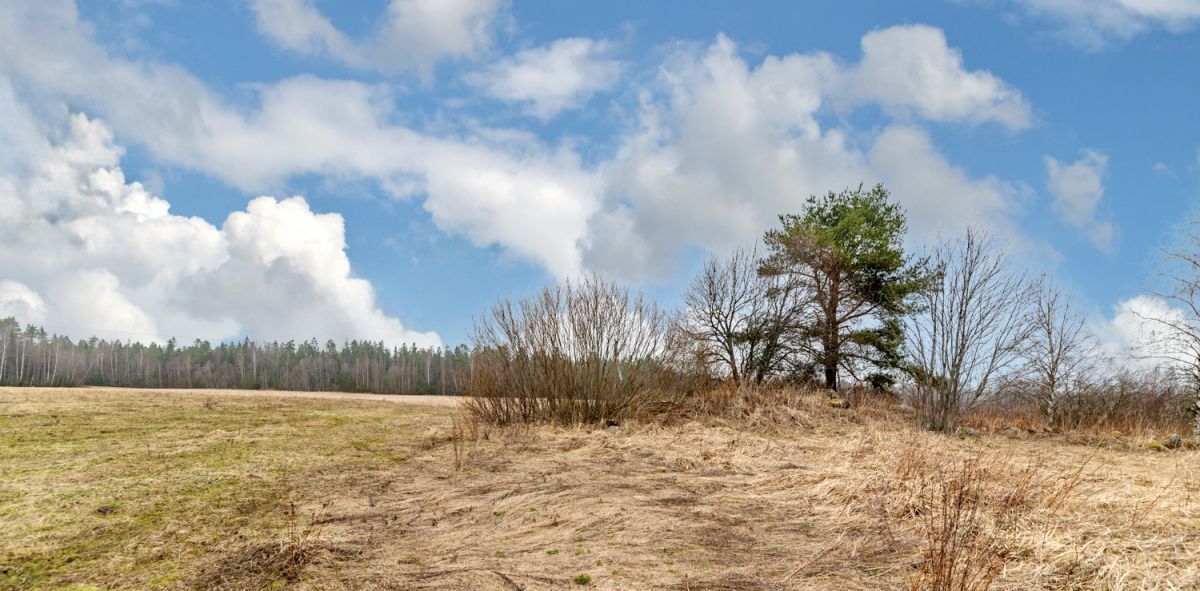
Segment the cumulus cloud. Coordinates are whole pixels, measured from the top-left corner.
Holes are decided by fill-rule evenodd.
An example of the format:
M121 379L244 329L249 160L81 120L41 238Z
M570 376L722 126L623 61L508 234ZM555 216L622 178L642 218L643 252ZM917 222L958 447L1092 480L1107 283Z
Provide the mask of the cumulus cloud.
M1110 355L1133 358L1148 366L1159 365L1177 358L1177 353L1174 327L1187 326L1186 316L1183 310L1173 306L1165 298L1151 295L1140 295L1120 301L1114 308L1112 316L1097 323L1095 329L1101 350Z
M1033 19L1051 21L1057 28L1057 34L1070 43L1087 50L1101 50L1114 44L1127 42L1135 37L1157 30L1180 33L1193 29L1200 21L1200 0L1007 0Z
M557 40L548 45L524 50L468 77L470 83L481 88L486 95L499 100L525 104L527 113L544 120L550 119L562 111L582 105L594 94L612 87L618 81L621 71L621 63L610 57L613 49L611 42L576 37Z
M807 195L864 183L886 182L909 211L914 231L927 232L974 222L1010 231L1010 217L1018 212L1021 189L994 178L976 176L950 163L918 125L923 121L1021 128L1029 124L1029 106L1019 93L990 72L968 69L938 29L918 26L879 30L864 36L862 60L849 66L822 52L769 57L752 68L737 53L734 43L723 36L701 51L683 50L667 59L636 113L637 126L618 138L615 154L587 162L569 142L556 145L524 132L473 126L434 133L405 126L386 86L302 76L255 86L250 100L232 104L178 66L113 56L97 43L68 0L0 4L0 75L11 78L39 104L70 103L111 123L123 140L141 144L158 161L204 171L249 192L275 192L293 175L312 174L376 181L399 199L418 198L439 228L539 265L560 278L596 268L629 277L665 277L680 253L694 247L717 248L757 238L779 212L797 211ZM823 125L824 115L872 104L908 121L867 132ZM295 45L331 52L341 39L301 4L294 15ZM567 85L512 96L535 111L553 112L560 100L585 100ZM907 85L892 70L905 67L934 91ZM525 62L545 62L556 45L526 55Z
M171 215L169 202L148 192L140 183L127 181L118 163L123 151L114 143L111 131L101 122L78 114L69 116L62 141L54 143L46 135L8 149L29 155L30 166L0 170L0 237L0 314L40 323L75 336L136 334L224 339L245 335L263 339L362 338L428 345L440 343L436 334L411 331L378 308L370 283L353 276L345 252L344 229L340 215L313 213L301 197L280 201L266 196L251 201L246 211L232 213L220 229L199 218ZM6 85L0 85L0 109L9 125L36 129L40 125Z
M1104 195L1104 177L1107 171L1108 156L1095 150L1084 150L1080 159L1073 163L1065 164L1050 156L1045 157L1048 178L1047 187L1053 199L1053 207L1062 219L1070 225L1084 231L1095 246L1106 251L1112 249L1115 230L1113 223L1097 220L1097 209Z
M543 265L560 276L579 272L579 256L574 245L595 202L594 177L568 149L547 146L525 135L481 130L466 138L431 136L392 122L398 117L386 87L303 75L258 87L258 105L242 109L223 100L192 75L175 66L137 62L112 56L89 36L72 3L65 0L0 5L0 74L8 75L35 94L72 101L104 116L123 136L147 146L157 159L213 174L247 192L276 190L292 175L307 173L373 179L403 198L420 191L436 224L447 231L464 232L479 246L498 244L508 254Z
M589 265L615 273L644 277L664 277L678 254L693 246L718 249L756 239L783 212L799 211L807 196L865 183L885 182L908 211L914 233L928 235L974 223L1010 237L1016 231L1009 218L1019 210L1020 189L992 177L976 178L948 162L919 127L893 124L859 143L844 129L822 127L817 114L830 93L841 93L841 86L827 82L837 68L826 54L800 54L767 58L754 69L738 56L733 42L722 36L702 53L677 54L663 70L662 81L668 96L662 100L644 99L638 132L626 140L610 170L604 208L593 217L584 255Z
M363 40L353 40L335 27L316 7L312 0L250 0L260 32L283 48L306 55L331 57L353 68L391 72L416 69L427 82L436 62L444 58L470 58L491 45L493 22L505 6L503 0L391 0L377 27Z
M961 52L949 46L943 30L925 25L898 26L871 32L863 37L861 43L863 55L859 63L839 73L835 79L834 98L854 104L877 104L896 114L914 113L926 119L937 121L959 121L972 123L995 122L1015 130L1030 126L1030 106L1018 90L988 71L965 69Z
M44 312L45 304L42 298L30 288L22 283L8 279L1 279L0 284L0 318L17 318L27 323L37 324L44 322L45 318Z

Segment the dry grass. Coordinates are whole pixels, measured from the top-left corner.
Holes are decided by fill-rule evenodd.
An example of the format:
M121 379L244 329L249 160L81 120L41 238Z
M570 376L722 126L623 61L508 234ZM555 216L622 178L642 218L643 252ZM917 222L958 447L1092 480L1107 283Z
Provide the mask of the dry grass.
M790 394L791 400L738 399L710 402L716 416L676 412L656 423L624 423L614 432L596 428L486 428L443 409L321 400L223 398L207 409L198 398L161 395L0 391L0 505L0 588L186 589L212 587L314 589L978 589L985 578L993 589L1180 589L1200 587L1200 483L1197 452L1088 448L1050 438L948 437L916 432L896 412L876 403L846 410L829 408L821 398ZM292 575L262 576L270 549L289 548L287 508L297 502L300 528L315 528Z
M1086 446L1128 449L1164 449L1163 442L1176 435L1180 438L1179 447L1194 449L1200 446L1200 442L1196 441L1191 426L1187 420L1156 420L1134 415L1123 417L1118 420L1106 420L1074 425L1050 425L1041 417L1027 409L1008 409L984 408L976 411L964 421L964 428L971 431L1006 436L1012 438L1047 438L1063 443Z

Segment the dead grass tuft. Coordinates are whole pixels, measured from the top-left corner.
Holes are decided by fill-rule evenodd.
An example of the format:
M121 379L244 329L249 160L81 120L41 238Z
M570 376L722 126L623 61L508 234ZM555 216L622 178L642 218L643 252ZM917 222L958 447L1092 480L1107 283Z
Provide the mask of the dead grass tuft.
M218 591L238 591L250 589L278 589L289 583L300 581L302 570L308 565L321 560L335 560L353 557L354 551L327 543L322 539L327 513L331 503L327 502L311 514L303 515L295 503L291 502L287 507L285 514L286 529L284 537L276 542L252 544L221 558L193 581L194 588Z

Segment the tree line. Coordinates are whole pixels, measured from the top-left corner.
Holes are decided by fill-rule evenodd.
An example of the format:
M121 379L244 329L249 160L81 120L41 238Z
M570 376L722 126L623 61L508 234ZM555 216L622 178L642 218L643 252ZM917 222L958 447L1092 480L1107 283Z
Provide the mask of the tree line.
M200 339L182 347L172 338L164 344L97 339L73 340L32 325L22 328L15 318L0 319L0 386L103 386L153 388L207 388L366 392L396 394L461 394L470 381L473 359L468 347L421 348L414 345L388 348L383 342L349 341L339 346L331 340L321 345L317 340L259 343L249 340L214 344Z

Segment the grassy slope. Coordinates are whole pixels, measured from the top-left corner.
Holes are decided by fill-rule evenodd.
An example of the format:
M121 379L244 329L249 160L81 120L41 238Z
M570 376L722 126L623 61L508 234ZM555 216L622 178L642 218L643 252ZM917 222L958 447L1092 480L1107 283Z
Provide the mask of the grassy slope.
M1012 555L994 589L1193 588L1200 586L1200 457L1193 451L1165 453L1087 448L1045 439L954 439L912 432L886 412L833 410L815 400L789 412L757 413L745 420L690 422L665 427L626 425L616 435L584 429L475 430L453 443L448 409L360 402L227 397L207 405L204 396L139 393L0 391L0 588L94 588L105 589L270 588L271 577L252 573L263 548L288 540L288 506L299 504L302 524L321 523L300 581L276 578L275 587L310 589L553 589L576 587L575 578L601 589L874 589L908 587L925 547L924 529L939 482L972 457L984 468L983 513L989 516L1014 481L1032 473L1028 515L996 534ZM1046 500L1068 498L1060 507Z

